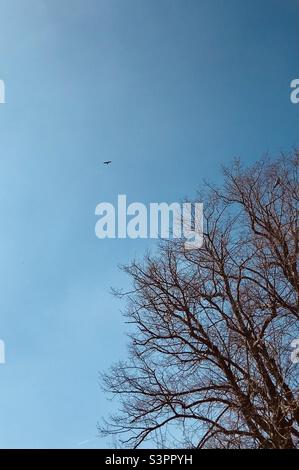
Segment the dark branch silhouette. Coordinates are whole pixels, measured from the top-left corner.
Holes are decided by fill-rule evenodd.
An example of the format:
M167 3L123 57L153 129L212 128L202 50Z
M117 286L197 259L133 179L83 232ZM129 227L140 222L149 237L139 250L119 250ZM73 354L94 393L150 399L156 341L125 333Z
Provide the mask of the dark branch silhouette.
M298 176L299 152L295 151L290 155L283 155L276 161L266 158L249 168L243 168L239 162L224 170L224 183L221 189L210 187L204 199L205 221L204 245L199 250L185 251L183 241L174 240L161 243L159 254L154 256L147 255L142 262L134 262L124 268L133 281L133 292L117 295L127 298L126 318L133 324L128 359L115 365L103 378L104 389L120 398L120 411L99 426L101 434L118 435L123 446L139 447L148 439L153 439L158 447L174 446L205 448L295 448L299 446L299 367L290 360L292 339L299 338L298 271L298 203L299 199Z

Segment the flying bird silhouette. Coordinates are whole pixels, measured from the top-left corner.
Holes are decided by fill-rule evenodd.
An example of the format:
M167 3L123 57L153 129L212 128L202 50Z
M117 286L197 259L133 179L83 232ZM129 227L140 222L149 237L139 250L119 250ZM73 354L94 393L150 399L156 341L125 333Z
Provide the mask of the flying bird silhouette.
M111 164L111 160L109 161L104 161L103 164L107 165Z

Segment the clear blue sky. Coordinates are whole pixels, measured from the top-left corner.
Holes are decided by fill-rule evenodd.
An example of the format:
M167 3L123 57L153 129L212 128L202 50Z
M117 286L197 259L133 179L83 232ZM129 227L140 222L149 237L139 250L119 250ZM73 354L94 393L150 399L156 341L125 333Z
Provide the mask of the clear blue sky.
M97 421L113 407L99 389L98 372L125 356L126 326L119 312L121 306L109 293L110 286L125 287L128 281L116 266L142 254L151 243L138 240L98 240L94 233L96 204L103 201L115 202L119 192L127 194L129 202L177 201L186 196L193 197L204 179L220 181L220 166L238 155L246 162L252 162L266 152L276 155L299 144L299 105L290 104L290 80L299 77L298 53L299 43L299 0L69 0L0 0L0 77L6 84L6 105L0 105L0 206L1 221L0 242L0 338L6 342L7 363L0 366L0 447L66 448L110 446L110 440L94 441ZM103 167L102 160L113 160L112 167Z

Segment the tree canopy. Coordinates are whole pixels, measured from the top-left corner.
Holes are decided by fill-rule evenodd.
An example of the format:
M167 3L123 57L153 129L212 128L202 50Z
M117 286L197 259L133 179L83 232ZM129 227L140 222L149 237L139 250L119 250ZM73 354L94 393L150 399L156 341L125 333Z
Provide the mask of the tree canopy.
M124 446L139 447L148 439L155 440L157 447L176 446L192 448L295 448L299 446L299 367L291 361L291 342L299 337L298 272L298 203L299 199L298 176L299 151L295 150L287 155L282 155L277 159L264 158L251 166L244 168L239 161L224 170L223 187L207 186L204 197L204 244L199 250L185 250L183 240L162 241L156 255L147 254L141 262L134 261L123 268L132 280L132 292L116 294L127 299L125 315L132 324L128 357L114 366L102 378L105 389L120 399L120 411L98 426L102 434L117 435Z

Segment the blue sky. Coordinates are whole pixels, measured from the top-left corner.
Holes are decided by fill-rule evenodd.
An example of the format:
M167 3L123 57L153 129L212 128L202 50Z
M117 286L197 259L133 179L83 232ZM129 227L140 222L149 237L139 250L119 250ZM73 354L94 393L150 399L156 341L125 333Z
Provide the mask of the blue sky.
M0 77L6 84L6 104L0 106L0 202L1 220L0 243L0 338L6 343L6 365L0 365L0 448L75 448L112 446L110 440L95 440L97 421L117 404L109 403L98 385L98 373L126 354L126 326L120 312L122 305L109 294L110 286L126 287L129 281L116 267L143 253L153 243L142 240L98 240L94 235L96 205L100 202L116 202L118 194L126 194L129 202L179 201L186 196L193 197L204 179L221 181L220 166L230 162L236 155L249 164L266 152L274 155L298 145L299 106L290 103L290 81L299 77L298 58L299 31L298 24L299 0L253 0L249 2L229 0L0 0ZM111 167L103 167L102 161L112 159Z

